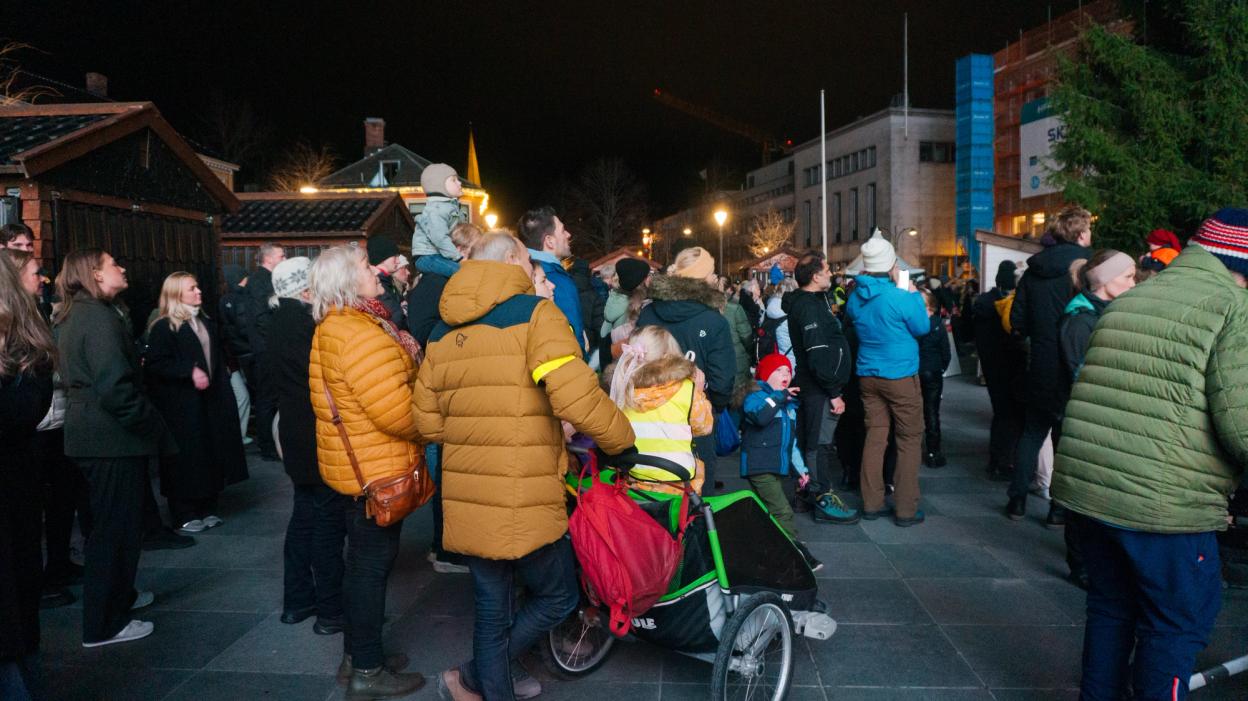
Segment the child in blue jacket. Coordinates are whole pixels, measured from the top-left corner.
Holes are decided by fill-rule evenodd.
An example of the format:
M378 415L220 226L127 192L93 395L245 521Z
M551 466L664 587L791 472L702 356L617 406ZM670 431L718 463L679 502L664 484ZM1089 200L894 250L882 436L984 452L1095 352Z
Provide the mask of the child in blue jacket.
M745 478L776 521L799 548L814 571L823 567L798 539L793 511L786 494L783 478L793 475L797 476L799 489L811 480L797 443L797 403L795 396L799 388L791 387L792 365L786 356L773 352L759 360L756 371L757 389L746 397L743 407L742 437L740 464L741 476Z

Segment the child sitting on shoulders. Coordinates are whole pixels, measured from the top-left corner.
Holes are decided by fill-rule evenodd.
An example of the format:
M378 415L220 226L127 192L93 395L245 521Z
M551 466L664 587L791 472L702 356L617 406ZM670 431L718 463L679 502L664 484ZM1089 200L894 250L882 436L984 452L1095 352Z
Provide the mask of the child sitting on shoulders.
M793 510L787 498L783 479L789 476L798 476L798 488L804 488L811 478L797 443L797 387L791 387L792 365L785 355L773 352L760 359L756 371L756 388L744 400L740 465L741 473L775 520L803 554L812 570L816 571L823 566L798 539Z
M630 420L636 436L635 446L639 453L664 458L684 468L693 490L700 492L704 477L704 467L694 456L693 437L711 434L713 427L713 411L704 391L705 378L701 370L683 355L677 342L667 330L658 326L648 326L634 332L623 347L610 382L610 397ZM657 492L680 493L679 478L660 468L638 465L629 472L637 481L636 488Z
M424 209L416 216L411 248L416 269L423 273L431 273L449 277L458 271L462 255L451 240L451 231L459 224L465 221L459 200L463 193L462 185L455 170L450 165L438 163L427 166L421 173L421 184L426 196Z

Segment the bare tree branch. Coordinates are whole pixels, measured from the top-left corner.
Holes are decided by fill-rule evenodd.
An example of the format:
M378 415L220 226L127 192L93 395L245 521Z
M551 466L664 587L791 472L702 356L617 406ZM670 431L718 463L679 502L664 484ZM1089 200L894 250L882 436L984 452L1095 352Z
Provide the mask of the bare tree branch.
M780 249L791 241L795 226L795 222L785 222L781 214L774 209L769 209L766 213L754 219L751 225L749 249L751 254L757 257L761 257Z
M28 49L33 49L30 45L14 41L6 41L0 44L0 106L12 106L22 104L32 104L40 97L61 95L56 90L48 86L34 85L20 87L18 82L20 67L16 54Z
M336 170L336 156L328 145L323 144L316 148L304 142L298 142L282 156L270 175L269 186L276 191L296 191L305 186L313 185Z
M647 211L645 187L620 158L596 160L582 170L570 192L570 219L579 223L583 230L575 231L591 250L598 253L610 252L634 236L639 236Z
M271 124L254 110L251 104L244 99L214 91L202 119L201 129L204 141L219 150L225 160L243 166L254 166L253 159L258 158L273 136L274 130Z

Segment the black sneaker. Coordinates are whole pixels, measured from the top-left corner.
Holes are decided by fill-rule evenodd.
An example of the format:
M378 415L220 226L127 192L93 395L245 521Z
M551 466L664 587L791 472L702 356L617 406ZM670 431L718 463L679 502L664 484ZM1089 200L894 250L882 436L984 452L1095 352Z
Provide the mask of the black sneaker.
M941 468L947 465L947 460L941 451L934 451L932 452L928 452L925 456L925 462L929 468Z
M292 625L300 623L316 613L316 605L304 607L304 608L284 610L281 615L280 620L283 624Z
M1066 510L1057 504L1051 502L1050 509L1045 521L1045 527L1053 530L1064 528L1066 525L1067 517Z
M193 537L178 534L169 529L162 528L160 531L152 532L145 535L142 545L142 550L147 551L170 549L183 549L193 546L197 543Z
M345 616L334 618L326 618L318 617L316 622L313 627L314 634L322 635L334 635L342 632L345 628Z
M1006 512L1007 517L1011 520L1020 520L1026 516L1026 496L1020 497L1010 497L1007 507Z

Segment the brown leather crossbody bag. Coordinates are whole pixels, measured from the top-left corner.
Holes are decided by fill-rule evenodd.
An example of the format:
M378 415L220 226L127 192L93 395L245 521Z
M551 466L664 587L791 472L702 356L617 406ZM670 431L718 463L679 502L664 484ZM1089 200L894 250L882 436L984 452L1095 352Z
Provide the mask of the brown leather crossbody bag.
M324 383L324 391L332 416L332 421L337 429L366 502L366 515L374 520L378 526L388 526L398 522L431 499L436 489L426 467L423 449L418 450L414 466L403 474L366 483L363 476L356 456L339 412L327 383Z

